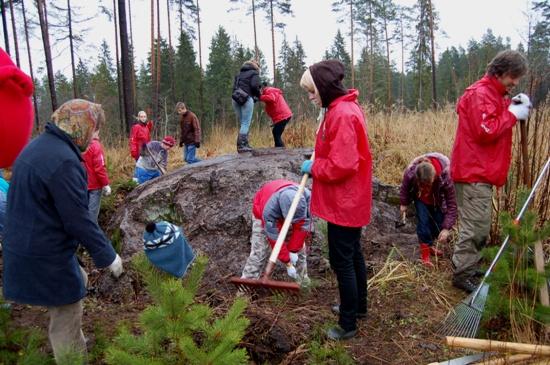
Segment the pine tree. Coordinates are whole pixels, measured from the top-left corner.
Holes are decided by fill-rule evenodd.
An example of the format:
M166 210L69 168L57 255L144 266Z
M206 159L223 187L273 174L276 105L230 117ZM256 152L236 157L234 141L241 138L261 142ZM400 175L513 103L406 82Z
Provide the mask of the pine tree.
M140 316L140 335L133 335L129 329L123 327L107 351L106 360L108 364L125 365L133 365L210 364L214 365L237 364L248 364L246 349L236 347L243 337L249 322L242 314L247 306L245 299L237 298L224 317L215 319L212 309L208 305L193 303L208 260L204 257L198 257L193 267L184 280L183 287L182 281L159 271L150 264L144 254L140 254L134 260L134 266L143 277L154 302Z
M345 67L345 72L344 85L347 87L351 87L351 58L349 54L346 50L345 42L340 30L338 30L334 39L334 42L330 49L326 54L327 58L337 59L343 63Z
M538 227L536 214L528 210L519 223L515 223L511 215L507 211L501 215L501 223L504 235L510 235L510 244L499 260L488 279L490 289L483 317L486 329L491 330L491 325L496 319L498 324L504 321L506 327L512 326L512 333L517 337L526 333L539 334L544 332L536 330L542 325L550 325L550 307L542 306L539 301L539 288L547 283L550 278L550 265L546 265L545 273L538 273L534 267L533 249L536 242L550 238L550 223L547 222L543 227ZM492 261L499 247L492 247L484 250L482 255ZM524 199L527 194L522 194ZM543 340L541 338L531 340Z
M82 98L89 100L92 94L91 85L91 75L86 64L81 58L80 58L75 71L76 75L77 89L78 89Z
M210 49L209 60L205 75L205 95L209 96L205 105L205 112L209 122L206 126L214 126L214 121L219 120L225 121L229 120L233 113L231 103L231 95L234 76L238 73L238 69L233 69L233 63L230 38L225 29L221 25L212 39Z
M175 73L177 76L175 81L176 95L176 99L183 101L188 104L189 108L194 111L197 115L202 115L203 111L200 108L200 97L199 92L201 75L199 66L197 63L196 53L193 47L191 39L187 32L181 32L179 39L179 43L175 59Z

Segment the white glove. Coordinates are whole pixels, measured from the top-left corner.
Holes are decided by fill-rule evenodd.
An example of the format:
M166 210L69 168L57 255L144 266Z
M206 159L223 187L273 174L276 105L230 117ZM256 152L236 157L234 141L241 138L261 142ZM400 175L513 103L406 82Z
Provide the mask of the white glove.
M105 196L109 196L111 194L112 190L110 186L111 185L107 185L102 188L103 193Z
M122 265L122 261L119 255L117 254L114 260L110 265L109 268L114 277L117 278L122 274L124 270Z
M526 94L522 93L520 93L512 98L513 103L517 105L518 104L522 104L532 107L532 104L529 98Z
M288 276L294 279L298 278L297 277L297 272L295 267L290 262L286 267Z
M512 102L508 109L511 113L515 115L517 120L526 120L528 117L530 109L532 105L529 98L526 94L521 93L512 98Z
M296 264L298 260L298 254L296 253L290 252L289 255L290 259L290 263L293 265L297 265Z

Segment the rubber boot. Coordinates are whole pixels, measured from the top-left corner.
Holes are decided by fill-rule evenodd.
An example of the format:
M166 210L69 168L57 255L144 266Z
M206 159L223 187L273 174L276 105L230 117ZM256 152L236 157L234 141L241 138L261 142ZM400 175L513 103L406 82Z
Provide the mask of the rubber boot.
M430 254L433 256L442 257L443 255L443 251L438 249L434 246L429 246L430 250Z
M243 153L252 151L252 147L251 149L249 145L248 147L247 135L245 134L240 134L238 135L237 144L237 152L239 153Z
M434 266L430 259L430 246L424 243L420 243L420 255L421 261L423 265L429 268L433 268Z

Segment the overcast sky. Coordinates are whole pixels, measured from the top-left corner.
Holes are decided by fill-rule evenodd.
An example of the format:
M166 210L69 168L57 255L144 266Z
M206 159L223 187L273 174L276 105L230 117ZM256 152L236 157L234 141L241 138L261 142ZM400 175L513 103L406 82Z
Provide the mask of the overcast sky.
M479 40L489 27L496 36L509 37L513 48L524 41L528 22L525 14L529 7L529 0L432 0L440 18L439 28L445 32L446 36L438 35L436 39L437 52L441 52L452 46L466 46L470 39ZM285 36L290 43L297 37L302 43L307 57L308 64L321 60L324 52L330 47L339 28L345 34L349 29L349 23L338 23L338 15L330 11L333 0L291 0L294 16L276 17L275 22L286 22ZM201 30L204 68L206 67L211 39L220 25L224 27L231 37L237 39L246 46L253 48L254 43L253 36L252 16L245 15L245 5L240 5L242 10L228 11L233 5L227 0L201 0ZM74 0L70 4L80 8L79 12L85 15L94 17L83 25L76 25L76 31L84 27L91 28L84 36L86 47L79 47L78 56L89 63L96 64L98 46L105 38L111 47L111 53L114 58L114 27L105 15L98 14L98 1ZM132 0L132 22L136 55L138 64L145 59L150 46L150 0ZM270 66L272 58L270 27L266 21L264 12L260 12L257 16L258 44ZM62 45L54 48L54 70L61 70L70 79L70 56L67 49L69 41L64 41ZM39 29L35 29L31 45L35 69L45 65ZM178 16L175 8L171 10L173 44L177 45ZM161 32L163 37L167 37L166 12L166 1L161 1ZM20 33L19 38L23 69L28 70L24 39ZM355 43L356 59L363 45L363 39L357 39ZM397 4L410 5L415 4L416 0L395 0ZM283 33L279 31L276 35L277 52L283 38ZM397 45L391 57L399 64ZM105 5L112 6L112 0L102 0ZM349 37L345 36L347 49L350 50ZM28 13L34 14L36 9L27 9ZM31 7L33 2L26 0L27 7ZM198 50L198 39L193 44ZM66 2L57 0L60 6Z

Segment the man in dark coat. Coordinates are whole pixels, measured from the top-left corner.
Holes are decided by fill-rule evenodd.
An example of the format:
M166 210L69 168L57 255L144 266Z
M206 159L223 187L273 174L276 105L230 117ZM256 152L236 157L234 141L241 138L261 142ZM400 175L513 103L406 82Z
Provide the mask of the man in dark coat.
M47 124L45 132L35 139L24 149L15 162L8 198L7 220L5 230L3 257L3 286L5 298L20 303L47 307L50 316L49 337L57 362L67 352L77 351L85 355L86 343L81 329L82 315L82 300L86 294L87 275L78 262L76 254L79 243L86 248L98 268L108 267L117 278L123 272L122 262L103 232L88 213L87 182L81 155L91 141L92 134L104 119L103 111L100 105L76 99L64 103L52 116L52 122Z

